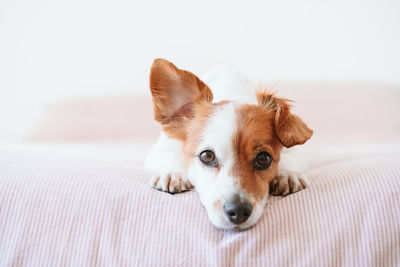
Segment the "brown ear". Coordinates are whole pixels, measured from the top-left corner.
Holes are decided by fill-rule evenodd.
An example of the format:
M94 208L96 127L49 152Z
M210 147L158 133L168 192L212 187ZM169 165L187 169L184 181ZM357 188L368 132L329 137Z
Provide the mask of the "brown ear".
M290 113L290 105L288 104L289 100L282 98L275 97L274 94L267 92L264 90L259 90L257 93L257 98L259 105L268 108L273 109L275 112L274 127L275 133L282 144L286 147L291 147L300 144L304 144L307 140L311 138L313 131L307 127L307 125L296 115Z
M212 102L213 96L211 91L206 84L201 81L198 77L191 73L191 72L179 69L172 63L164 59L155 59L152 65L150 75L150 87L153 99L155 114L155 119L159 122L164 125L179 119L191 117L194 103L203 101Z

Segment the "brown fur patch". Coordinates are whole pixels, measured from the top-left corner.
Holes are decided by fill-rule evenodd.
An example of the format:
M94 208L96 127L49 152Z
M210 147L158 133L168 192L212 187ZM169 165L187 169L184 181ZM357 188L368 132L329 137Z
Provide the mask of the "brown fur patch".
M242 105L236 110L237 114L237 131L232 140L235 154L235 162L231 171L233 176L238 178L239 185L247 192L253 195L257 200L261 200L269 191L269 184L277 174L278 168L278 163L280 159L280 153L282 146L274 132L274 121L275 115L273 110L253 105ZM258 171L253 168L253 161L257 154L262 151L269 152L273 160L270 166L266 170Z
M274 124L274 130L277 136L281 142L285 147L291 147L300 144L304 144L307 140L311 138L313 131L297 116L291 113L290 112L290 106L288 102L292 102L290 100L276 97L274 94L262 89L257 90L257 98L259 105L275 112Z
M191 72L179 69L169 61L162 59L156 59L153 63L150 74L150 88L153 100L155 118L163 127L164 132L170 137L182 140L186 139L186 134L185 130L187 126L188 119L193 116L193 109L194 105L203 102L211 103L213 98L212 92L205 83L204 83L195 75Z
M173 120L169 123L162 125L162 128L164 132L168 137L176 139L183 141L186 139L187 133L187 126L189 122L189 119L185 118L181 118Z
M203 129L206 127L208 118L213 114L213 105L208 103L200 103L195 106L193 112L194 115L186 126L187 138L185 138L185 142L183 144L183 151L185 162L186 168L190 164L196 155L196 151L199 144L202 138L201 134Z

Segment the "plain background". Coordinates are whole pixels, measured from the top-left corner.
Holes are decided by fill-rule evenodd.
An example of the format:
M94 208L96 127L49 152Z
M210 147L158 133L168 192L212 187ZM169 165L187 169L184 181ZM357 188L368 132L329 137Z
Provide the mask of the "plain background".
M349 81L392 84L396 86L400 84L400 0L366 0L326 1L314 0L298 1L294 0L274 1L153 1L106 1L84 0L59 1L49 0L0 0L0 142L17 141L19 136L37 122L45 106L64 99L110 95L149 95L148 80L149 68L154 58L159 57L167 58L180 67L200 73L219 63L233 64L255 81Z

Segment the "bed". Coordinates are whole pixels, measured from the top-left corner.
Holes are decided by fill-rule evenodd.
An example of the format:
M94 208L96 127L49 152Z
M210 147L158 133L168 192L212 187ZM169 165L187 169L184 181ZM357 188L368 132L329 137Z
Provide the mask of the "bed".
M48 107L42 121L23 143L3 144L0 153L0 266L400 266L400 117L400 89L386 85L356 84L298 84L280 84L278 90L280 95L296 99L295 110L315 131L314 138L302 148L310 160L310 169L306 174L312 184L308 189L285 197L270 197L260 222L250 230L238 232L218 230L207 220L207 215L194 191L173 195L151 189L146 183L150 174L143 169L143 159L146 151L157 136L158 127L152 120L152 111L149 97L122 96L104 99L85 99L69 101Z

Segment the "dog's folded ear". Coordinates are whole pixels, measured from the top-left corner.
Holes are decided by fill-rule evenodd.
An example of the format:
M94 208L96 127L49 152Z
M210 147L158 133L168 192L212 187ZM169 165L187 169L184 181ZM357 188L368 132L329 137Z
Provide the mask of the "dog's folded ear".
M290 100L285 99L276 97L273 93L270 93L264 90L259 90L257 93L258 104L266 108L273 109L275 113L274 126L274 130L276 135L282 144L286 147L291 147L296 145L303 144L312 136L313 132L298 116L291 113L289 104Z
M201 81L198 77L191 72L179 69L172 63L164 59L156 59L153 63L150 74L150 87L153 99L155 114L155 119L159 122L164 125L178 119L187 118L191 116L193 107L196 102L206 101L211 103L213 98L212 92L205 83Z

